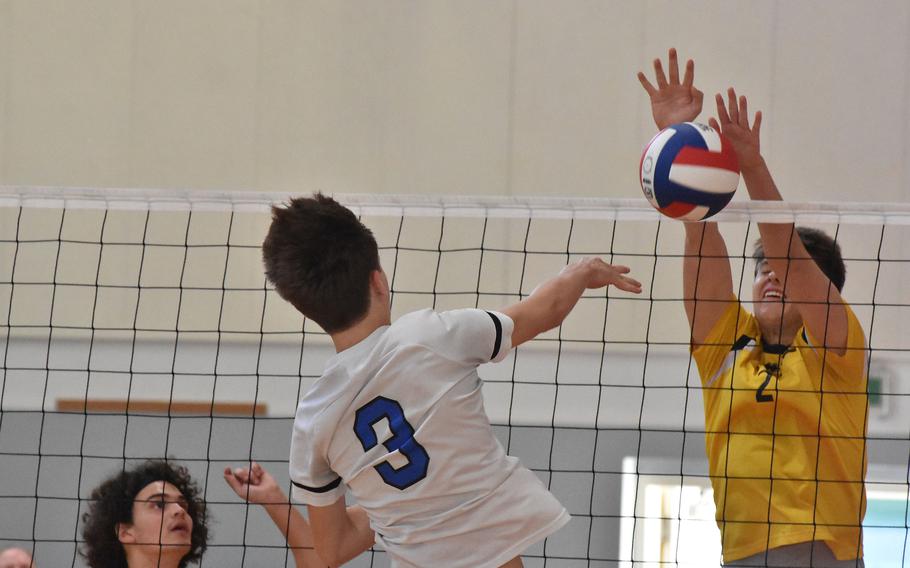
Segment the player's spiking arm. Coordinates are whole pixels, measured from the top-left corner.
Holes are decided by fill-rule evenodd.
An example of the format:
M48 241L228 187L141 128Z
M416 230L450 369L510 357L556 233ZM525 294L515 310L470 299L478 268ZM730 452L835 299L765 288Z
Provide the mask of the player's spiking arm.
M758 223L767 264L784 286L783 297L793 303L802 317L803 323L811 335L836 354L843 355L847 347L848 331L848 316L839 292L808 252L792 223ZM716 95L718 119L710 119L711 126L722 133L729 139L737 154L743 179L752 200L782 201L781 195L760 152L760 130L762 119L761 111L756 112L753 123L749 124L747 99L744 95L737 98L734 88L727 90L728 99L726 105L721 94Z

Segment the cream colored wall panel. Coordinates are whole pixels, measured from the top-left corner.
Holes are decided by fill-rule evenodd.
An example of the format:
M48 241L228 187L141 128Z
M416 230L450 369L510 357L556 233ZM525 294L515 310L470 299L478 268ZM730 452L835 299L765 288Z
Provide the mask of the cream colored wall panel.
M908 33L910 26L910 4L903 0L883 0L873 3L816 1L779 3L776 67L773 79L775 97L769 109L768 133L775 144L770 158L782 192L790 199L800 200L891 201L907 199L905 161L907 157L907 91L910 56Z
M264 5L261 112L260 187L271 190L412 193L504 193L508 136L508 69L511 15L509 2L359 3L266 1Z
M126 183L128 167L129 102L131 79L131 50L132 14L129 3L118 0L32 0L5 2L3 10L5 52L0 62L6 84L3 132L3 161L2 182L7 184L116 185Z
M635 168L640 150L636 136L635 110L639 98L634 74L638 63L644 13L643 4L619 2L571 2L559 4L542 1L516 3L515 79L513 109L512 194L583 195L637 197L640 193L635 182Z
M248 0L139 0L135 4L133 105L131 110L132 134L130 148L131 186L239 189L255 186L256 161L259 18L259 3Z
M7 109L9 78L9 54L10 50L9 39L11 30L10 21L12 10L11 0L0 0L0 181L6 179L5 172L7 137L8 130Z

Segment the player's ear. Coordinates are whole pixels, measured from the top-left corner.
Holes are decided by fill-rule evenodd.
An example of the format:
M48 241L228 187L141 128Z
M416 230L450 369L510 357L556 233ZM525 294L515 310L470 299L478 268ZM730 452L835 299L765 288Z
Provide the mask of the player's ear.
M383 270L381 268L373 270L370 275L370 288L372 294L382 297L389 295L389 286L387 278Z
M135 536L133 530L133 525L128 523L117 523L114 528L115 532L119 541L124 544L135 543Z

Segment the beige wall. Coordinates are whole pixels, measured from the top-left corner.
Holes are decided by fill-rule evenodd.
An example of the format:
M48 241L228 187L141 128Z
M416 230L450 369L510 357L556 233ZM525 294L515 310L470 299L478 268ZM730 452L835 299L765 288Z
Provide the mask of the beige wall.
M646 99L634 76L671 45L697 60L698 84L709 94L734 83L767 113L763 145L785 195L792 200L909 200L910 113L910 4L904 0L672 1L473 1L123 0L0 0L0 184L218 188L292 192L319 189L336 192L597 195L639 197L634 165L652 129Z

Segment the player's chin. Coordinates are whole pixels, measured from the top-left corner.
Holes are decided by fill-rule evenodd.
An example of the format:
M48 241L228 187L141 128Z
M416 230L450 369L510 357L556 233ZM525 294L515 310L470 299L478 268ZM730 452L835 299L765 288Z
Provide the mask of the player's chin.
M768 325L779 324L783 318L786 309L783 303L778 299L774 300L773 299L755 301L754 308L754 314L761 324Z
M192 545L192 533L188 530L175 530L172 531L162 539L162 546L175 552L188 553Z

